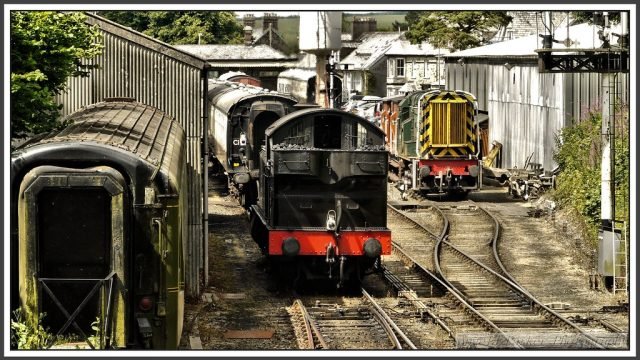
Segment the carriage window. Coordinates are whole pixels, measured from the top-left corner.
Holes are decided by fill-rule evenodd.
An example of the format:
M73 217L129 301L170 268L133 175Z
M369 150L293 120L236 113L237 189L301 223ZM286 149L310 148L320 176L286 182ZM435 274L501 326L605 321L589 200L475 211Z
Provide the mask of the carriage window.
M314 118L314 147L326 149L341 149L341 140L342 136L341 125L342 123L340 117L334 116L319 116Z

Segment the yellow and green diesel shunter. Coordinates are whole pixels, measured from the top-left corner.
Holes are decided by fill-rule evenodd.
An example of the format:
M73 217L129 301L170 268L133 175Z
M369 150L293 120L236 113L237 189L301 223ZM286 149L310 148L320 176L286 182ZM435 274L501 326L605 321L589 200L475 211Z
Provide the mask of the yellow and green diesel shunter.
M466 194L470 191L479 189L481 182L481 163L479 159L479 130L476 121L478 110L476 97L468 92L447 90L414 91L399 103L400 113L397 121L396 140L396 148L392 152L397 159L390 162L398 167L397 171L402 178L401 190L412 190L427 194L432 193Z

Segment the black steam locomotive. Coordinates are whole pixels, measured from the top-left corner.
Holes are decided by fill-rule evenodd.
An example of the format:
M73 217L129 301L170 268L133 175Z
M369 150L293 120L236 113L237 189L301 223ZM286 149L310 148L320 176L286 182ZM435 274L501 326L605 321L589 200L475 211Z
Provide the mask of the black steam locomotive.
M260 149L264 142L264 131L279 118L293 111L296 100L289 96L265 89L249 85L229 81L209 80L208 99L210 104L209 119L209 149L214 165L214 172L224 172L228 177L230 191L236 192L241 204L246 208L255 203L257 196L256 182L257 178L257 167Z
M35 325L39 314L46 313L43 324L56 334L74 333L85 339L93 333L91 326L97 319L103 336L98 347L177 349L182 329L184 302L184 264L183 259L187 213L185 135L179 124L157 109L124 98L88 106L68 117L74 123L63 130L31 140L11 154L11 307L24 309L27 323Z
M263 252L278 263L294 265L297 270L297 277L335 279L339 285L351 280L359 281L365 270L372 268L381 255L391 253L391 235L386 223L387 176L388 154L384 147L384 134L380 129L361 117L339 110L315 108L297 111L281 118L267 128L265 134L266 146L260 153L258 203L250 207L251 233Z

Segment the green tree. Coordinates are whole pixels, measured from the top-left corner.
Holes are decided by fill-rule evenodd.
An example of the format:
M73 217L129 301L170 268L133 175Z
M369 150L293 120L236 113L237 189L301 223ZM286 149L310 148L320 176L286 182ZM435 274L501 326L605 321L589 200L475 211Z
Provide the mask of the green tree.
M170 44L241 44L243 40L242 25L237 21L234 12L220 11L153 11L149 12L139 11L105 11L97 13L101 16Z
M602 15L602 11L573 11L570 16L573 23L587 23L592 24L603 25L604 21ZM620 12L609 12L609 20L613 23L618 23L620 20Z
M407 38L413 43L418 43L425 41L436 47L443 48L448 48L453 51L479 46L486 42L485 36L503 26L508 25L512 18L503 11L423 11L419 12L409 12L405 17L410 29L406 34Z
M136 31L143 32L149 28L150 18L150 12L140 11L98 11L97 13L98 15L113 21L121 25L129 27Z
M68 13L33 11L12 11L10 15L10 23L11 103L11 138L23 138L29 135L50 131L62 125L58 120L60 107L55 102L54 96L65 90L67 78L71 76L88 76L89 70L94 66L83 64L84 60L91 59L100 53L102 46L98 44L100 33L98 28L88 26L85 22L85 15L81 13Z

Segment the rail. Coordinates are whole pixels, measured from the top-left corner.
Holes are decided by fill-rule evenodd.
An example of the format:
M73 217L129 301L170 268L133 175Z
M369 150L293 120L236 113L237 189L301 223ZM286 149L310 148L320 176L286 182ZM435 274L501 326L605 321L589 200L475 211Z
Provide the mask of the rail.
M396 243L392 242L393 247L412 262L425 273L431 277L453 296L467 309L486 324L506 341L512 347L518 349L523 349L523 347L514 341L489 319L478 311L469 303L467 298L456 289L442 274L439 264L438 248L441 242L448 232L449 228L449 221L439 207L432 207L440 213L444 223L444 227L440 235L436 235L417 222L403 214L399 210L388 204L388 207L433 236L437 238L436 246L434 252L434 262L436 269L440 276L433 273L427 269L408 254ZM443 327L449 334L452 334L451 329L447 326L438 318L433 315L431 315L437 323Z

